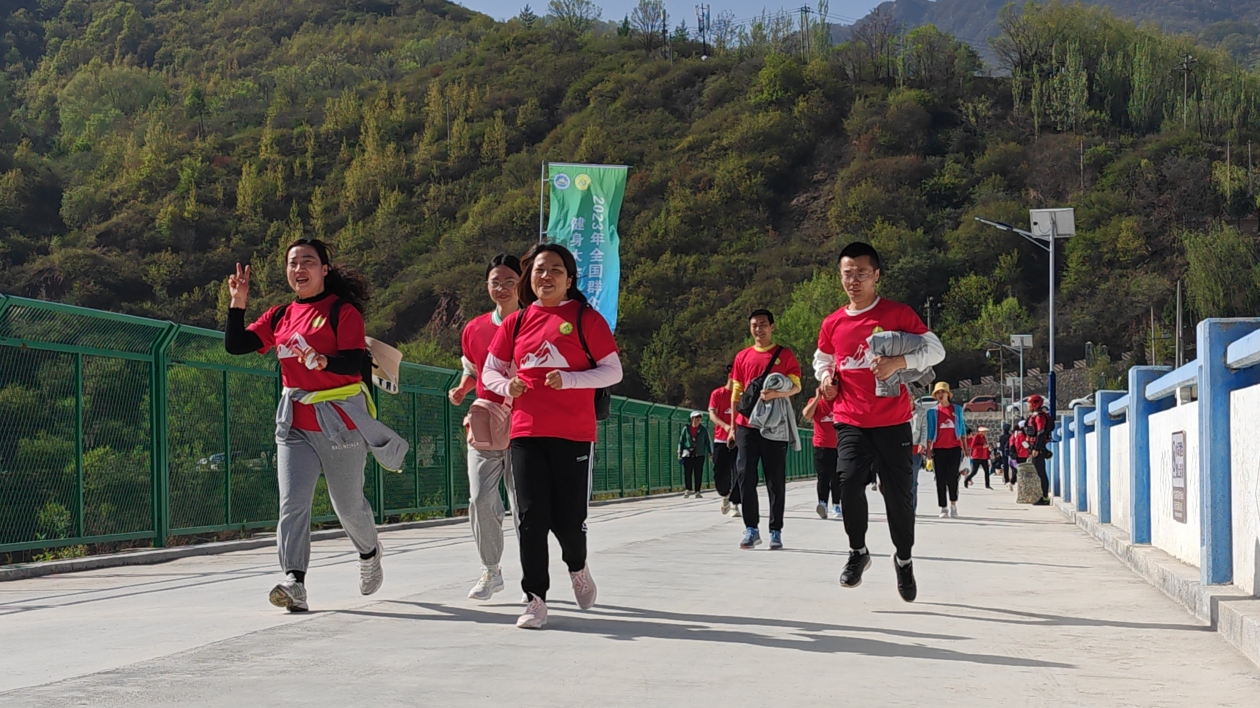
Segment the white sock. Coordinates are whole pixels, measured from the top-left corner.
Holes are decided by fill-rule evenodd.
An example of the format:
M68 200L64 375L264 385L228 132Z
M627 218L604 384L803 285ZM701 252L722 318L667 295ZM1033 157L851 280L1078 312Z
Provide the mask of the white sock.
M866 546L860 549L852 549L861 554L868 554L869 552Z
M896 563L899 567L905 567L911 564L912 560L903 560L895 556L894 556Z

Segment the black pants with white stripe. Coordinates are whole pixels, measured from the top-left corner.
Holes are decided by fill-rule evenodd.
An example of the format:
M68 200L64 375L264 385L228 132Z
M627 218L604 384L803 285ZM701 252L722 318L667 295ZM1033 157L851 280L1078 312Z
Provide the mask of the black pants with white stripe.
M515 502L513 513L519 515L518 528L520 556L523 573L522 590L545 601L549 585L549 562L548 533L554 534L561 546L563 560L571 572L578 572L586 565L587 549L586 524L591 488L592 443L555 438L518 438L511 441L512 469L515 481Z

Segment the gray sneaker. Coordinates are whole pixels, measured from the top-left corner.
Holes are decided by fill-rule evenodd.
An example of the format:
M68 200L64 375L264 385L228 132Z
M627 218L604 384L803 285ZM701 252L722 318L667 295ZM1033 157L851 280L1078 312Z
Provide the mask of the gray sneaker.
M383 545L378 541L376 551L371 559L359 559L360 581L360 590L362 595L370 595L375 593L381 586L383 582L383 571L381 565L381 559L383 555Z
M501 570L493 570L486 568L483 571L479 580L470 591L468 595L468 598L483 601L490 600L493 595L497 592L503 590L505 586Z
M269 600L274 606L283 608L290 612L308 612L307 594L303 583L299 582L291 575L286 575L284 580L273 588L269 595Z

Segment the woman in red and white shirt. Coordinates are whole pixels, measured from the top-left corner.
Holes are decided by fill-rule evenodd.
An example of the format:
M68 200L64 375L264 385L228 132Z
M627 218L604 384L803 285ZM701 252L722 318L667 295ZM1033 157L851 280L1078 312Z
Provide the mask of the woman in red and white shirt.
M246 328L245 319L251 268L237 264L235 274L229 276L230 304L224 341L227 353L239 355L276 349L284 391L323 392L346 389L345 405L366 406L366 392L350 388L363 385L363 362L367 353L362 309L367 299L367 286L361 275L330 265L327 246L319 240L299 240L286 249L286 280L298 299L287 304L270 308ZM333 408L349 432L350 442L330 440L331 431L322 429L316 407L320 403L310 405L294 401L288 421L277 420L277 465L279 496L277 543L284 579L270 591L270 603L296 613L308 610L305 580L310 554L311 505L318 480L322 472L335 513L359 555L361 594L374 594L383 581L381 554L372 507L363 493L368 444L349 416L340 407Z
M492 342L482 374L483 386L498 395L513 397L511 457L524 590L530 602L516 624L523 628L542 628L547 622L546 594L549 588L548 533L559 540L579 608L587 609L595 603L596 589L587 565L586 521L591 488L591 469L596 438L595 390L619 383L623 375L617 347L607 321L588 303L576 284L576 260L566 248L555 244L538 244L521 260L524 271L519 298L523 308L505 319Z

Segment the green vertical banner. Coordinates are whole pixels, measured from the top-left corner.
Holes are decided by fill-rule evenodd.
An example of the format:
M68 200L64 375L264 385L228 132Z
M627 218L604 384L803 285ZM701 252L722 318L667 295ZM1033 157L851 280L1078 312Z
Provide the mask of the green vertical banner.
M627 166L550 163L548 167L548 179L550 183L550 210L547 232L550 241L564 246L573 252L578 268L578 287L614 330L616 324L620 275L618 219L623 199L628 171Z

